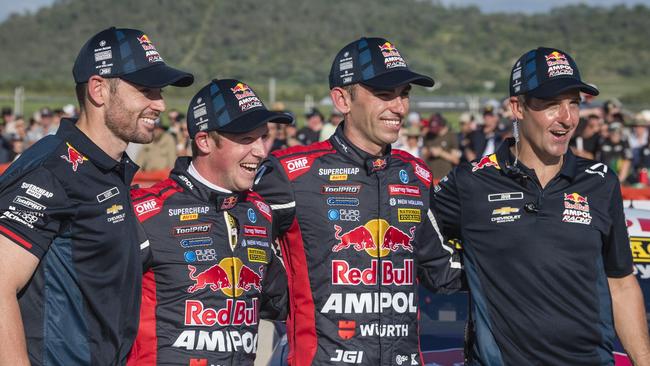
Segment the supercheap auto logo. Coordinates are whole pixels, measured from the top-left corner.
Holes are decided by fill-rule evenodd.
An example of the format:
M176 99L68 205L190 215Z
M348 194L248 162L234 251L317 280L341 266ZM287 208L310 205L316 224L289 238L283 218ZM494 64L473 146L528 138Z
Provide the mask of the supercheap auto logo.
M244 264L239 258L233 257L228 257L221 260L220 262L197 274L197 268L188 264L189 278L195 283L186 290L190 293L193 293L206 288L206 287L215 292L220 291L228 297L239 297L245 292L255 289L258 293L262 291L262 283L263 266L259 267L257 272Z
M362 225L356 227L346 232L341 234L342 229L339 225L334 225L335 231L335 237L338 242L332 249L333 252L337 252L351 248L356 251L365 251L371 256L375 258L385 257L391 252L399 250L405 250L409 252L413 252L413 247L412 242L414 239L415 226L410 227L408 234L398 228L391 225L384 219L373 219Z

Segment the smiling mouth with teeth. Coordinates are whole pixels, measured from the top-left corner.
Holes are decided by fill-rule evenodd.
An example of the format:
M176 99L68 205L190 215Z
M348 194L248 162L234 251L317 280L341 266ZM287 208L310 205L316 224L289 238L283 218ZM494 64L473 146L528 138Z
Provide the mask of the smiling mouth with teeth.
M251 172L255 172L257 170L258 164L254 163L243 163L239 165L244 169Z

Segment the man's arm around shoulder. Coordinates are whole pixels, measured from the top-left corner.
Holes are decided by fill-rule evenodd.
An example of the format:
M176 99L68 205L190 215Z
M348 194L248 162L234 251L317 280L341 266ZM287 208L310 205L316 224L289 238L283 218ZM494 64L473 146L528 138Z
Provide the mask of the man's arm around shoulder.
M612 298L615 327L619 338L630 358L635 366L646 366L650 365L650 339L648 333L648 326L643 296L636 278L633 274L620 278L608 278L609 286Z
M24 330L17 297L18 293L30 279L39 262L35 256L12 242L4 236L0 236L0 278L3 278L0 282L0 340L0 366L30 366L28 357Z

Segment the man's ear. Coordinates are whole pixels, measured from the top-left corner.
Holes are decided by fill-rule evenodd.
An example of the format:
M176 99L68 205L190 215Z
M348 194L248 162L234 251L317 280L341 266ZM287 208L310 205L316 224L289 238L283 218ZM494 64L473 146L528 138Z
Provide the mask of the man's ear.
M341 112L344 116L350 112L351 106L351 97L350 93L346 90L340 87L334 87L330 92L330 96L334 106L337 110Z
M197 155L206 155L210 153L213 149L213 145L211 145L210 140L212 140L208 133L209 132L201 131L197 132L194 138L194 142L199 151L196 153L200 153Z
M92 75L88 80L88 99L93 105L97 107L102 106L107 103L110 98L110 89L109 80L97 75Z
M520 102L518 97L516 96L511 96L509 99L510 107L514 118L519 121L523 120L523 113L524 107Z

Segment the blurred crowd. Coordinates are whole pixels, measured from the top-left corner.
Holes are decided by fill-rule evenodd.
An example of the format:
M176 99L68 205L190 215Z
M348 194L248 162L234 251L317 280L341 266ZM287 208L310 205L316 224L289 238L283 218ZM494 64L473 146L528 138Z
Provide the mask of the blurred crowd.
M494 100L485 104L478 113L463 112L457 117L457 121L451 121L441 113L423 114L412 112L406 117L398 141L392 146L406 151L424 160L431 169L436 180L444 177L455 165L493 153L504 139L511 136L513 124L507 98L501 102ZM595 160L606 165L617 174L622 184L640 186L650 186L648 175L650 167L650 109L634 115L627 112L618 100L597 101L590 95L583 95L580 112L580 122L571 141L571 148L576 155ZM0 126L0 163L10 163L25 149L44 136L56 133L61 118L74 118L79 111L71 104L59 109L42 108L27 120L24 116L15 115L9 107L2 108L2 119ZM146 145L129 144L127 152L140 166L143 171L151 171L171 169L177 156L191 156L191 146L186 126L185 115L173 108L155 123L154 142ZM305 145L328 139L343 120L342 114L334 109L326 115L314 107L305 114L303 126L270 124L270 137L267 142L270 151L298 145ZM282 103L276 103L271 109L288 112Z

